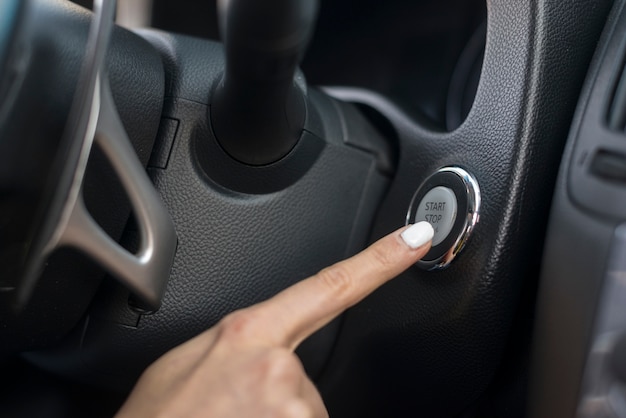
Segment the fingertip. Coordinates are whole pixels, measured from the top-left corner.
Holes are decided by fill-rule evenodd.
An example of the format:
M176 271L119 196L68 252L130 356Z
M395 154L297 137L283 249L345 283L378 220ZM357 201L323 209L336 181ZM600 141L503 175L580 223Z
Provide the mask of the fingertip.
M415 250L431 242L434 236L434 230L431 224L425 221L423 221L412 225L405 229L401 234L402 241L407 245L410 249Z

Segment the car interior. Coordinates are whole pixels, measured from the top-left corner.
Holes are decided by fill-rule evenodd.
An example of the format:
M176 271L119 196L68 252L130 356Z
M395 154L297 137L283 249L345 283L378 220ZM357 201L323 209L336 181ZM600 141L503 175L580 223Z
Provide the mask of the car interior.
M355 254L400 226L426 220L436 229L432 248L420 262L363 300L302 343L296 352L321 394L331 417L626 417L626 13L623 0L334 0L1 0L0 5L0 382L0 417L113 417L143 371L164 353L209 328L230 312L262 301L331 264Z

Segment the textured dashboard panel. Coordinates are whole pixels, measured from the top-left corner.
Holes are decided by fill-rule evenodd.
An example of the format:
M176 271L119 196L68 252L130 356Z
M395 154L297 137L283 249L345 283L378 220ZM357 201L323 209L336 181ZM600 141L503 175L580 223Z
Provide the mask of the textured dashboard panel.
M481 219L469 244L448 270L430 273L413 269L391 282L347 313L333 358L319 384L333 416L455 416L474 402L490 383L500 364L503 350L511 332L510 328L524 282L535 281L557 170L577 99L610 2L511 1L490 1L488 5L488 30L484 65L475 103L466 121L455 131L445 135L430 132L412 122L391 105L378 98L345 91L339 96L367 102L388 116L400 132L400 161L398 171L377 219L373 240L402 225L412 195L421 182L441 165L459 164L477 177L483 195Z
M318 92L311 92L305 132L296 148L282 161L263 167L250 167L232 162L216 142L208 118L211 92L224 64L220 44L157 32L143 32L144 36L152 42L163 55L166 69L166 98L163 117L178 121L176 136L166 169L150 168L150 173L174 221L178 237L178 248L167 291L159 311L139 318L129 315L128 293L109 289L99 295L89 317L58 350L31 357L37 363L64 374L121 388L128 388L148 364L169 349L210 327L229 312L264 300L286 287L359 250L365 245L375 213L389 182L388 176L380 172L378 155L344 143L351 132L343 127L354 115ZM299 352L310 374L319 374L335 338L338 324L334 323L304 344ZM213 165L225 164L231 178L212 176ZM239 188L247 180L261 189L257 193ZM321 123L316 107L324 109L326 119ZM378 134L371 128L366 131L373 141ZM275 175L274 170L282 171L282 179ZM300 161L300 148L307 156ZM306 171L298 166L304 159Z

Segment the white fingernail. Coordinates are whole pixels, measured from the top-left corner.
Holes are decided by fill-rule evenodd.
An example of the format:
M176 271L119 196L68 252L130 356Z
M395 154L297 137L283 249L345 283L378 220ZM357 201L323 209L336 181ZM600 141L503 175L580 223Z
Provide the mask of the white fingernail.
M423 221L411 226L402 232L401 236L404 242L412 249L416 249L431 241L434 235L434 231L430 223Z

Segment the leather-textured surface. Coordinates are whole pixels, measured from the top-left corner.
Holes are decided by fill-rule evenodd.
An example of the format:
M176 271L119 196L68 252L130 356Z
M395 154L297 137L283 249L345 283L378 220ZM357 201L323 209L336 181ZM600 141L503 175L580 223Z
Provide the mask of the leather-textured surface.
M216 42L211 42L197 38L177 35L151 30L143 30L138 32L156 48L161 54L165 68L166 79L165 98L183 98L190 101L208 105L210 101L210 92L213 87L220 79L222 75L224 62L224 55L222 46ZM187 54L194 54L192 64L188 58Z
M609 6L607 1L566 2L554 1L489 1L488 31L484 65L474 106L465 122L454 133L438 134L425 130L384 105L378 108L391 119L400 132L400 159L398 171L378 216L372 240L402 225L412 195L423 180L440 166L459 164L477 177L483 199L480 221L468 245L446 271L426 272L414 268L392 281L347 313L334 354L319 384L332 416L348 417L413 416L455 416L474 402L489 385L501 361L501 355L510 334L517 331L510 329L524 282L535 281L556 174L577 98Z
M65 374L118 388L128 388L144 368L167 350L207 329L229 312L264 300L286 287L363 248L378 205L390 179L380 173L375 155L345 144L342 112L333 107L331 99L319 97L314 102L334 115L324 124L304 133L301 142L306 152L307 143L313 143L312 154L304 159L308 169L302 173L298 168L293 182L273 184L271 193L251 194L229 189L210 174L210 164L229 158L217 144L209 123L210 93L219 74L216 64L222 62L222 53L217 44L155 32L142 33L161 51L167 69L166 96L163 117L180 121L166 169L150 168L150 173L174 221L178 237L178 247L166 294L158 312L142 316L136 326L119 305L127 304L126 297L109 290L97 296L97 312L93 311L83 328L78 328L59 350L38 356L36 363ZM336 322L303 344L299 351L305 366L312 375L319 374L332 346L338 327ZM282 161L273 166L251 168L233 163L229 166L234 178L259 177L248 180L270 183ZM300 159L297 149L285 158ZM372 127L370 135L378 135ZM283 167L290 170L288 160ZM287 177L294 173L284 172Z
M376 160L371 155L350 148L327 145L309 172L296 184L270 195L251 195L231 192L210 181L195 162L195 140L213 140L206 125L206 106L179 99L167 110L167 116L181 120L177 137L167 170L150 169L151 173L175 222L179 244L167 291L159 311L141 318L136 329L116 324L117 318L91 318L82 341L82 349L65 351L52 361L57 369L61 363L64 372L84 378L95 379L120 387L127 387L149 363L169 349L213 325L228 312L264 300L291 284L315 273L328 264L339 260L364 245L365 235L350 248L352 235L367 227L374 215L370 207L359 213L362 202L378 202L387 182L376 170ZM316 357L325 358L322 352L331 346L323 335L323 342L314 353Z

